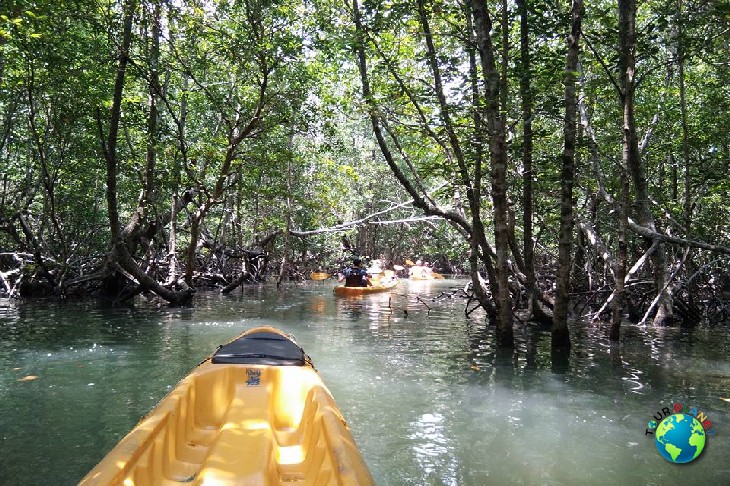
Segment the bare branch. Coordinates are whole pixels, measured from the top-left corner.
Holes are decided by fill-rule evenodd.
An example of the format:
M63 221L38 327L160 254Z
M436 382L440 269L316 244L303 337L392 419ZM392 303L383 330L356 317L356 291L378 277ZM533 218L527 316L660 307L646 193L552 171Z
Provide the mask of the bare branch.
M289 231L292 236L302 237L324 233L342 232L356 227L364 223L369 222L376 217L404 207L412 205L412 201L407 201L399 203L380 211L375 212L360 219L351 221L326 228L322 228L314 230L304 231ZM389 224L393 223L430 220L439 219L443 219L438 216L428 216L424 217L417 217L389 222L385 221L370 222L373 224Z

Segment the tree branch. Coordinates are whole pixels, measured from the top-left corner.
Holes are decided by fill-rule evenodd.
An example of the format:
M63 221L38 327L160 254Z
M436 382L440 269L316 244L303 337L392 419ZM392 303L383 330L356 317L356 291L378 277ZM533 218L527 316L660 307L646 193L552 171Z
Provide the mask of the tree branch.
M317 234L339 232L348 230L367 222L380 215L388 213L397 209L412 205L412 201L405 201L407 202L402 202L380 211L375 212L362 218L330 227L306 231L301 231L291 230L290 234L294 236L301 237L309 236ZM432 219L442 219L437 216L431 216L429 217L414 218L410 220L405 220L395 221L392 223ZM376 224L387 224L387 222L376 222Z

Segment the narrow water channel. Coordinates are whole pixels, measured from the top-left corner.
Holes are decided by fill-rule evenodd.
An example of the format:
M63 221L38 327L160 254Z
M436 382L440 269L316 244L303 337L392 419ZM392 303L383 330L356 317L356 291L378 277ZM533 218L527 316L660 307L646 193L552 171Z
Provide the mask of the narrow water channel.
M291 284L279 291L273 286L247 287L231 296L200 292L192 309L169 309L139 301L129 307L103 307L96 302L0 304L0 485L74 485L173 385L218 346L255 325L270 324L292 334L309 354L343 412L378 485L475 485L730 484L730 329L710 326L692 330L624 327L621 345L610 345L602 328L586 323L572 325L573 348L568 362L551 361L549 330L529 325L516 326L517 351L498 352L482 315L464 316L464 300L453 294L465 281L446 280L429 282L402 282L394 293L347 299L333 296L331 281ZM699 459L684 465L671 464L658 453L652 437L644 434L651 417L675 403L697 406L713 421L716 430Z

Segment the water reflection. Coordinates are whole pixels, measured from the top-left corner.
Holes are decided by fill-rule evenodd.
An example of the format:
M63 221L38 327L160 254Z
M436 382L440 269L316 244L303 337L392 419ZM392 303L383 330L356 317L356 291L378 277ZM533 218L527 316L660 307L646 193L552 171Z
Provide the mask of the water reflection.
M324 295L313 295L310 301L309 310L314 314L322 315L326 314L327 310L327 304L332 301Z
M371 328L376 329L382 326L388 326L393 316L391 304L394 296L389 292L384 292L367 295L357 295L342 297L336 297L337 316L341 318L353 321L366 320Z
M424 413L411 426L412 432L409 436L412 446L413 453L423 473L424 477L429 479L429 483L452 485L459 485L457 464L453 459L454 455L452 441L448 435L449 431L445 424L445 417L438 413Z
M232 295L199 294L193 309L166 309L139 302L126 308L102 307L93 303L43 304L0 307L0 484L43 484L48 477L58 478L53 484L74 484L170 388L215 347L254 325L271 324L293 334L311 357L344 413L378 483L382 485L584 484L658 484L703 481L713 484L730 483L726 458L730 452L730 443L720 438L730 424L730 379L730 335L726 329L655 329L626 325L620 344L610 343L604 327L582 322L571 327L573 348L567 360L557 361L550 351L550 328L528 324L515 326L515 351L496 349L493 330L478 311L467 317L457 291L463 282L435 281L425 285L403 282L395 292L352 299L334 298L331 284L245 287ZM644 435L645 425L659 405L677 401L700 404L720 430L696 466L670 467ZM19 382L28 375L38 379Z

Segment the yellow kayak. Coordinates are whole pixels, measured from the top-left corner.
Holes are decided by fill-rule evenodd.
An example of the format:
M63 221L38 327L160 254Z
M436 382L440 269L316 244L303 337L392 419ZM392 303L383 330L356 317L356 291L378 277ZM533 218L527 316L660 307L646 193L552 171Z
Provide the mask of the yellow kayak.
M333 398L302 349L282 332L272 327L259 327L246 332L233 341L221 347L187 376L94 468L81 480L80 485L289 485L373 485L374 481Z
M418 275L412 275L407 279L410 280L417 280L421 281L428 280L441 280L445 277L439 273L436 273L429 277L425 277Z
M335 294L339 296L349 296L362 295L387 291L396 287L398 283L398 279L392 279L388 281L382 281L366 287L352 287L341 285L334 288Z
M431 275L411 275L409 276L409 280L420 281L432 280L437 279L444 279L445 277L441 274L432 271Z
M312 272L310 275L310 279L313 280L325 280L329 278L330 276L331 275L325 272Z

